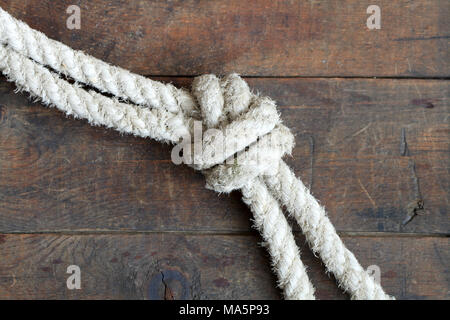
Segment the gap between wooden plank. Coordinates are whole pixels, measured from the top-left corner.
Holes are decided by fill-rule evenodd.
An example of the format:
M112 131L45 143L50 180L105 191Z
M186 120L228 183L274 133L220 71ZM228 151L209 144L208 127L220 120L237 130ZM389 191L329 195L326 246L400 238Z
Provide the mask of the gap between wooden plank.
M192 235L201 236L199 235L212 236L251 236L255 235L256 231L208 230L144 230L66 230L46 230L42 231L18 231L0 232L0 235L39 235L43 234L48 235L111 235L117 234L126 235L151 234L169 234ZM393 232L379 232L337 231L338 235L342 237L391 237L414 238L445 238L450 237L450 234L446 233L413 233L403 232L399 233ZM303 233L299 231L292 231L296 235L300 235Z
M364 80L368 79L387 80L450 80L450 77L439 77L407 76L375 76L377 75L369 76L351 76L339 75L317 76L288 76L278 75L262 76L239 74L242 78L257 79L302 79L309 80L332 79L349 79L356 80L360 79ZM195 78L204 74L190 75L159 75L152 74L148 75L141 75L148 78Z

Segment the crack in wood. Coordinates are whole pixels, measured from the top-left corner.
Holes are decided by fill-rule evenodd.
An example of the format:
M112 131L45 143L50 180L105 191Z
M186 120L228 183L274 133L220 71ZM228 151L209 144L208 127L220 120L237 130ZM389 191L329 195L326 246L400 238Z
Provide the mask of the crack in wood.
M412 172L413 186L414 184L415 199L408 204L407 209L407 213L405 218L402 223L402 226L405 226L413 220L417 215L421 215L420 212L424 210L424 201L421 194L418 178L415 167L415 163L414 160L410 160L409 163L409 167L411 168Z
M164 274L161 270L162 279L161 277L161 279L164 286L164 300L174 300L174 297L172 291L165 281Z
M400 154L402 156L407 156L409 155L408 144L407 146L406 136L406 132L405 128L402 128L401 131Z

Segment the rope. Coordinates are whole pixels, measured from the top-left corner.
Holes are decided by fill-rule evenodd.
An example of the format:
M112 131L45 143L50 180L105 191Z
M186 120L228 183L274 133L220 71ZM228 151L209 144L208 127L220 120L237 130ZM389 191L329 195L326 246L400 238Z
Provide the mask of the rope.
M364 300L369 299L384 300L390 298L383 290L380 284L374 281L372 277L363 269L354 256L346 247L336 232L332 224L326 215L324 208L320 206L316 199L312 196L306 186L300 181L283 161L280 161L276 175L266 176L265 180L269 187L274 197L279 200L286 207L288 212L294 217L301 228L313 252L319 255L324 263L328 271L333 273L339 284L345 291L349 292L353 299Z
M26 91L43 102L77 118L87 119L91 125L101 125L138 136L176 144L195 134L195 121L201 121L207 130L202 138L201 148L193 144L194 151L185 155L194 169L202 171L206 178L207 187L220 193L241 190L244 201L253 212L254 226L260 233L271 257L272 265L286 299L314 299L314 289L308 277L290 226L282 211L282 205L301 227L312 250L322 258L328 271L334 274L340 286L355 299L391 299L362 267L340 239L325 212L303 184L283 161L282 156L290 153L294 145L294 138L289 129L282 124L275 104L271 99L253 94L245 81L235 74L219 79L212 74L194 78L191 92L136 75L75 50L49 38L16 19L0 8L0 69L9 81L15 82L19 90ZM88 90L79 84L93 87L98 91L114 96L110 98L92 90ZM68 83L61 75L75 79L75 84Z
M148 137L158 140L174 142L189 132L180 114L173 114L163 109L157 109L141 108L135 105L121 103L114 99L108 98L93 91L87 91L76 85L72 85L44 67L21 55L8 47L0 45L0 68L9 81L14 81L19 88L42 100L45 104L55 106L62 111L77 118L87 119L93 125L103 125L109 128L113 128L121 132L133 134L142 137Z

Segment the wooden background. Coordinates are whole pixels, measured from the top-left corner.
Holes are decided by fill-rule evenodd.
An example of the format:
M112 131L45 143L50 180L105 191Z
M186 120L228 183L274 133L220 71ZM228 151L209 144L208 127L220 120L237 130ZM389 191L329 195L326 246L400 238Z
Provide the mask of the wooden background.
M109 62L153 78L188 87L195 75L209 72L220 74L235 71L247 77L251 87L277 100L284 120L296 135L297 146L289 162L324 205L343 240L365 267L375 264L381 268L381 282L386 291L400 299L449 299L449 192L450 188L449 129L449 75L450 2L446 0L396 1L389 0L295 1L156 1L0 0L1 7L51 37ZM237 192L220 196L204 188L204 177L188 168L171 164L169 146L90 126L84 121L69 119L57 111L29 101L25 94L14 94L15 86L0 76L0 298L165 299L277 299L281 297L270 269L267 253L259 245L260 237L251 227L251 215ZM298 244L319 298L346 299L318 259L313 256L296 227ZM82 290L68 290L66 268L73 264L81 266ZM368 30L366 9L371 3L381 6L381 30ZM74 3L81 8L81 30L68 30L66 8ZM403 227L401 222L414 210L420 213ZM422 200L425 209L417 211Z

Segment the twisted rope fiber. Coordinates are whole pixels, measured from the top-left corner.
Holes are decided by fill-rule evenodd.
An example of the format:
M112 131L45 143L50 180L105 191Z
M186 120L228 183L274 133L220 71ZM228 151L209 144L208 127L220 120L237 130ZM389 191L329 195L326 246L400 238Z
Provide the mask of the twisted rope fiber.
M281 209L282 204L300 226L312 250L321 257L328 271L334 274L340 286L355 299L391 299L374 279L368 275L338 236L324 210L281 158L293 149L294 139L288 128L282 125L273 100L252 94L245 81L233 74L221 79L208 75L195 78L192 87L192 93L129 72L77 51L49 38L11 16L0 8L0 70L21 89L42 100L45 104L56 107L69 115L86 119L93 125L103 125L120 131L165 142L178 143L186 136L194 134L194 120L202 120L205 127L216 130L207 131L203 138L202 151L191 156L192 167L205 173L207 187L219 192L229 192L239 188L242 192L244 201L254 214L254 225L260 232L271 256L273 268L278 277L278 283L287 299L314 299L314 289L308 278L290 227ZM70 77L76 81L93 87L102 92L111 94L117 98L111 98L68 82L61 78L60 74ZM119 102L118 97L130 103Z
M0 7L0 42L6 43L17 52L72 78L76 81L88 84L103 92L108 92L117 97L128 99L136 104L150 106L154 108L163 108L175 113L180 112L179 108L188 105L192 105L191 101L184 102L184 99L190 99L188 92L176 88L170 84L165 84L131 73L124 69L112 66L100 60L73 49L57 41L50 39L40 32L31 28L23 22L14 18Z

